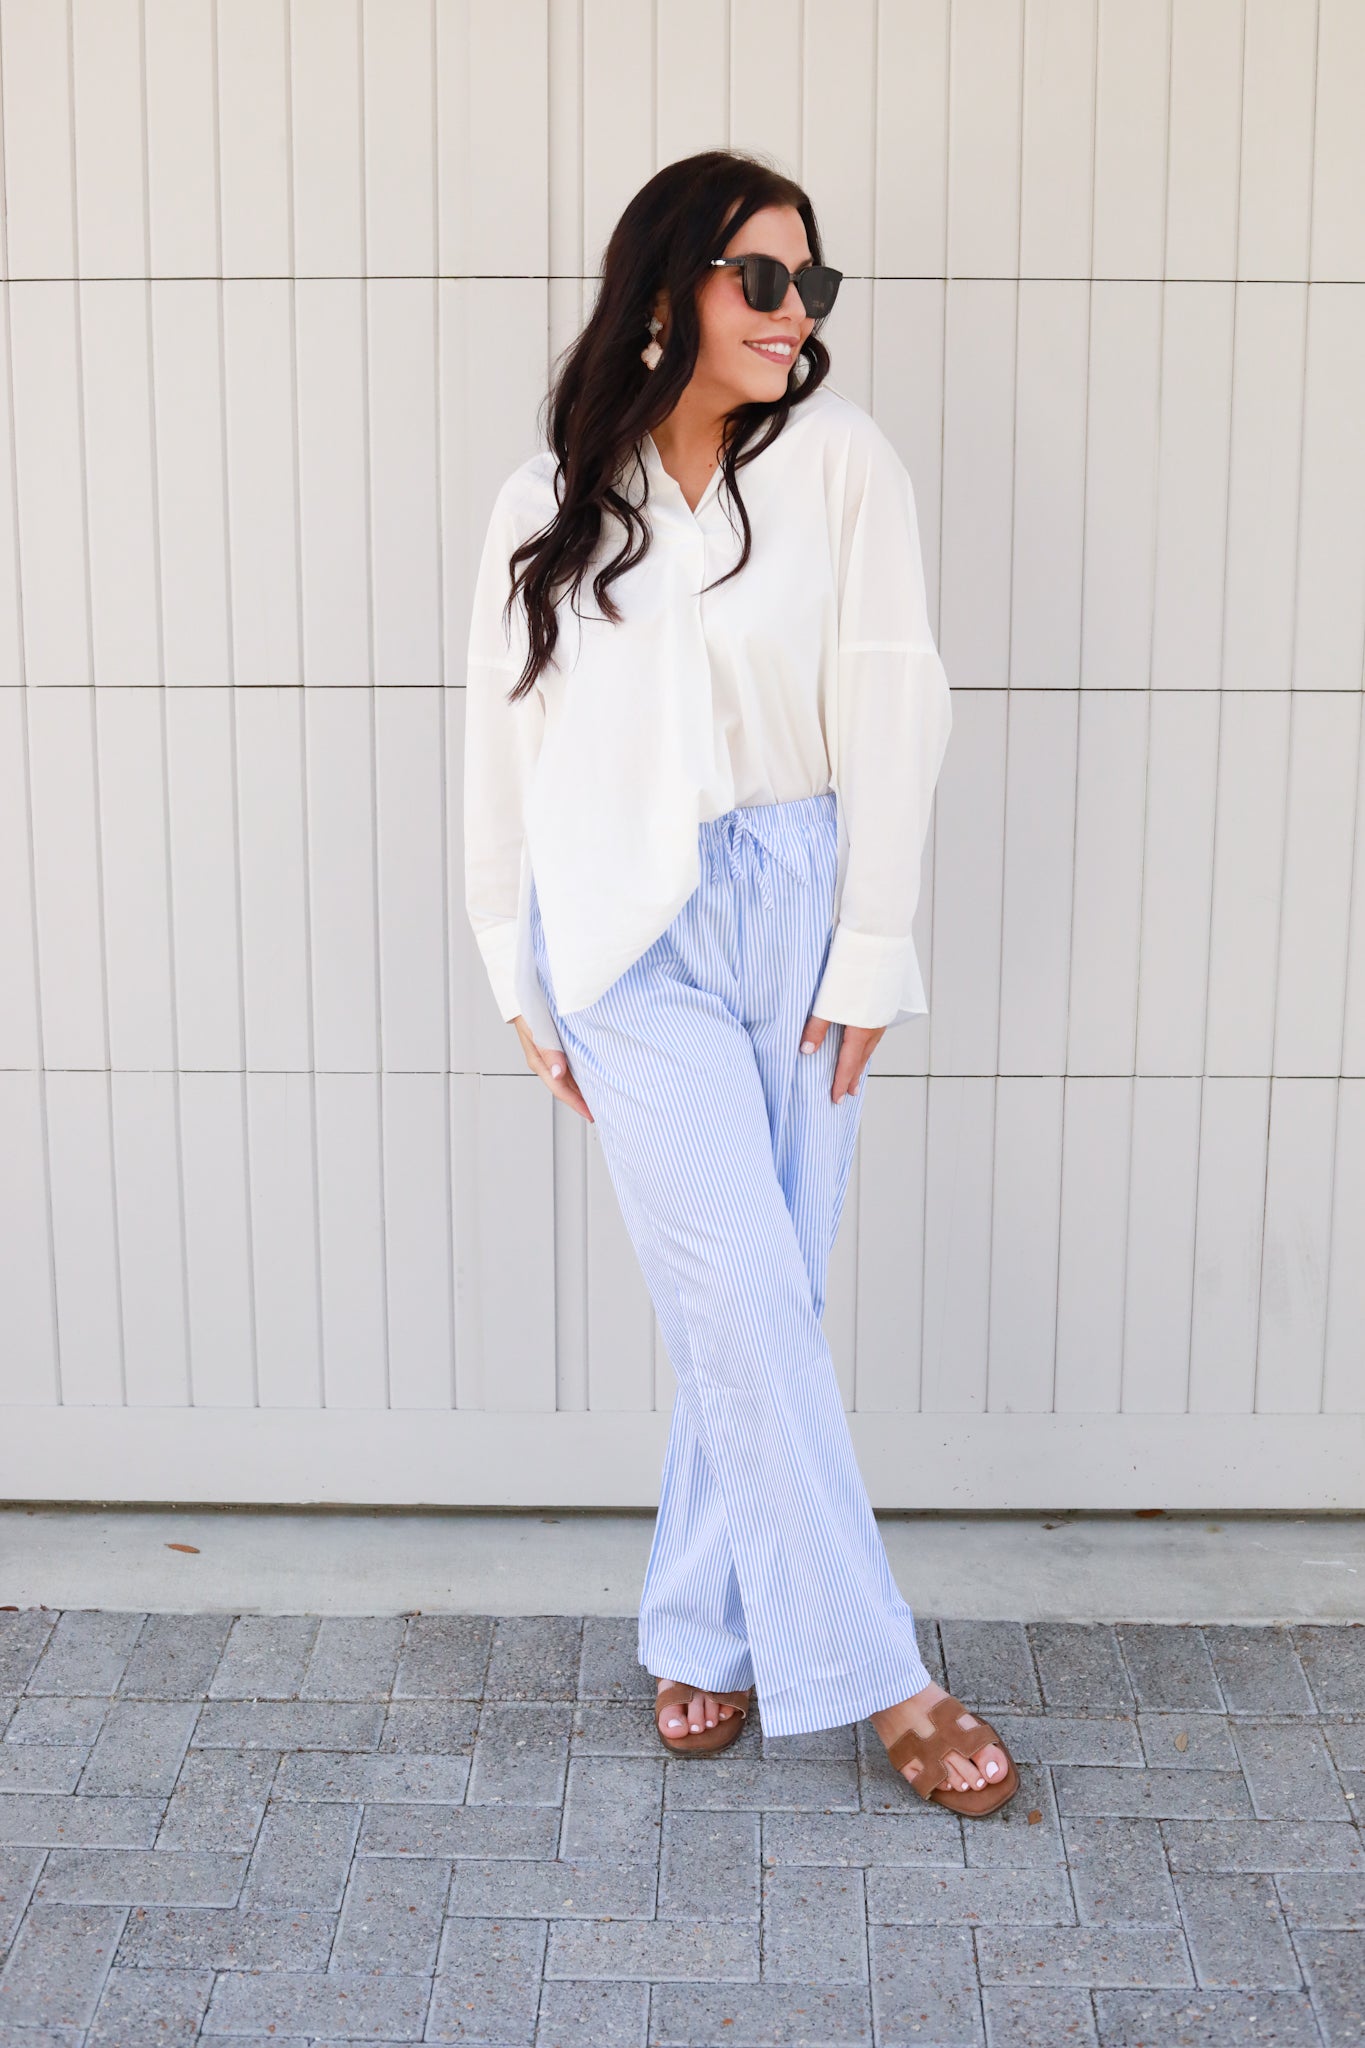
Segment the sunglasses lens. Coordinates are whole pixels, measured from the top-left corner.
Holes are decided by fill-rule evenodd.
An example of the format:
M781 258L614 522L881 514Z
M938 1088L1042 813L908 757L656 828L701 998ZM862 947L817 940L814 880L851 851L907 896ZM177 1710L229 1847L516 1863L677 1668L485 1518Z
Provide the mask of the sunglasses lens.
M775 312L781 304L790 282L790 274L780 261L767 256L751 254L745 257L742 275L746 301L752 309L766 313Z
M797 279L798 289L807 314L812 318L821 318L830 311L835 301L842 273L827 266L816 265L808 267Z

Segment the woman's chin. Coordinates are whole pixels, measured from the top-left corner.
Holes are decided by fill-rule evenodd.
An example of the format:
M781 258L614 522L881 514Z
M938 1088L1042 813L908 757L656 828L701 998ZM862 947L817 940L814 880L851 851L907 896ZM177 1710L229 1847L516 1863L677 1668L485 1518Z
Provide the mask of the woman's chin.
M748 370L741 383L743 401L771 403L782 396L787 389L790 368L755 357L754 366Z

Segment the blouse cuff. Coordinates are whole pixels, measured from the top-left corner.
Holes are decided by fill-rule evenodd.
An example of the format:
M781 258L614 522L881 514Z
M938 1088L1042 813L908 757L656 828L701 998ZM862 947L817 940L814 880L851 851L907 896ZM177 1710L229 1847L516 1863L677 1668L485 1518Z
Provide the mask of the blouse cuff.
M826 968L809 1013L819 1018L863 1028L880 1028L889 1025L903 1006L902 997L914 952L914 939L890 938L859 932L837 922L832 938Z
M516 961L517 953L517 924L515 919L508 919L489 926L476 934L477 943L492 987L494 998L503 1021L508 1022L521 1013L522 1005L517 993Z

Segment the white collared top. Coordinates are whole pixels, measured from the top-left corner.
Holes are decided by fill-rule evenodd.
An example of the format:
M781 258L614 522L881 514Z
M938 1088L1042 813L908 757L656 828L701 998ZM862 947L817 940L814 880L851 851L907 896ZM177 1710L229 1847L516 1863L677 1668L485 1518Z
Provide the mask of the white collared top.
M738 559L742 537L717 468L693 511L647 434L619 484L634 505L646 503L652 541L642 559L608 587L622 619L611 623L593 600L590 569L573 607L561 597L555 661L515 705L506 701L529 647L521 599L504 624L511 550L555 517L554 454L544 450L512 472L495 499L476 582L468 647L464 773L465 904L502 1018L524 1016L538 1046L563 1050L536 974L529 934L529 882L533 873L553 985L561 1014L592 1004L662 933L699 883L698 824L735 807L836 792L838 851L831 945L810 1013L837 1023L893 1025L928 1009L912 933L931 801L952 724L948 684L930 629L912 480L890 441L865 410L826 383L793 408L782 431L738 476L753 535L750 560L734 579L703 592ZM625 528L607 519L591 569L617 552Z

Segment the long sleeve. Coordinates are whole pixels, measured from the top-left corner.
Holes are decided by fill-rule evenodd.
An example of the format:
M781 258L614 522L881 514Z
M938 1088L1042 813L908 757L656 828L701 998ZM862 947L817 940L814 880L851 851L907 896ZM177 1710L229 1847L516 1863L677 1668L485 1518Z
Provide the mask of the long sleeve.
M876 428L856 439L849 458L839 564L839 626L833 774L847 831L847 855L834 934L812 1013L827 1020L866 1027L883 1027L914 1007L904 992L918 985L912 933L931 804L951 725L949 688L930 628L913 483L889 440Z
M494 504L476 580L468 645L464 753L464 839L466 908L502 1019L510 1022L523 1008L516 991L516 936L524 824L524 800L539 753L544 727L544 698L537 685L513 704L507 695L523 666L527 644L524 612L518 599L509 629L500 615L510 587L509 557L520 539L510 512L510 479Z

